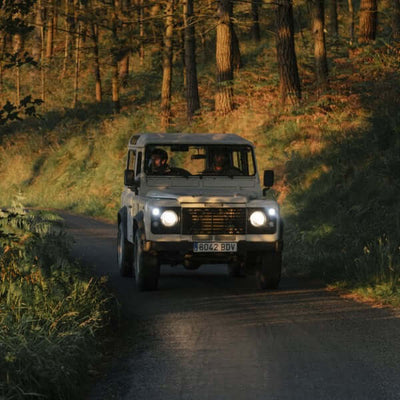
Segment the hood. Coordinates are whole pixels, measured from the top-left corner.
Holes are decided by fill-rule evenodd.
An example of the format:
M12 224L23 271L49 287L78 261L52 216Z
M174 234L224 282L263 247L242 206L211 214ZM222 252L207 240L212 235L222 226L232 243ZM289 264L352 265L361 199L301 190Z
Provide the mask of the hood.
M146 196L151 198L176 200L180 203L246 203L250 200L258 198L258 194L252 191L248 191L244 194L238 192L237 188L228 188L218 189L214 188L210 189L201 188L201 189L190 188L180 189L175 188L161 191L159 190L152 190L147 192Z

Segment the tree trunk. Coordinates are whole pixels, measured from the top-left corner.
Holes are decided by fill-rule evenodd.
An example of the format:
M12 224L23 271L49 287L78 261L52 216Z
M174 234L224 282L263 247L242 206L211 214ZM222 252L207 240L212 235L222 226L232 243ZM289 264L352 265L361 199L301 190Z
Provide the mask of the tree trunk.
M126 52L126 53L123 57L120 62L119 69L119 76L123 87L126 87L128 82L129 72L130 56L130 52Z
M34 23L35 25L33 33L32 56L33 58L36 62L39 62L41 55L41 31L43 23L42 12L41 2L37 1L39 2L36 2L34 7L35 17L35 21Z
M348 6L350 17L350 25L349 29L350 39L350 45L352 45L354 43L355 39L355 14L354 9L353 0L348 0Z
M312 21L313 28L312 28L314 39L315 72L318 91L318 95L327 88L328 80L328 71L326 49L324 26L324 0L313 0L311 3L312 9L313 23Z
M96 25L92 22L90 25L91 29L91 36L93 43L94 70L93 68L95 80L95 86L96 102L101 104L102 100L102 86L100 68L99 53L98 34L98 30Z
M78 22L76 37L75 54L75 63L74 84L74 91L73 104L73 108L76 108L78 104L79 79L80 65L80 44L81 40L80 23Z
M144 60L144 9L144 0L140 0L139 3L139 10L138 14L139 20L139 30L140 42L139 53L140 65L143 66Z
M0 32L0 94L2 93L3 89L3 61L5 53L6 47L6 35L4 32Z
M400 40L400 0L392 0L392 6L393 10L392 17L392 38L395 40Z
M338 21L337 4L337 0L330 0L328 1L329 19L328 32L334 37L338 37Z
M237 71L241 68L242 64L241 58L241 54L239 44L239 40L236 34L236 32L234 28L234 26L231 22L231 44L232 48L231 52L232 56L232 64L233 68Z
M375 40L376 36L377 22L377 0L361 0L360 7L359 35L359 43L369 43Z
M294 29L292 4L291 0L278 0L275 11L276 25L276 40L277 56L280 78L280 95L282 104L285 104L287 100L292 104L298 103L301 98L301 92L300 81L298 73L297 61L294 43Z
M62 74L63 77L66 74L68 62L70 57L71 44L72 40L72 34L74 27L74 19L71 8L70 9L71 1L69 0L65 0L65 31L64 58Z
M223 114L227 114L233 110L233 92L232 41L231 14L232 11L231 0L218 0L218 21L216 29L216 55L217 77L217 84L215 102L215 108L218 113Z
M20 100L21 98L20 94L21 78L20 76L21 72L21 68L20 57L23 51L24 44L24 40L22 34L18 33L14 35L12 40L13 50L14 56L15 54L17 58L16 67L16 99L15 103L18 105L20 104Z
M182 17L183 24L176 25L176 29L179 30L179 49L178 53L180 54L181 58L182 70L183 84L184 90L186 90L187 84L186 64L185 59L185 20L184 11L183 14L183 19ZM183 9L185 6L185 1L187 0L183 0ZM177 60L173 59L173 63L177 62L175 61Z
M114 0L114 7L112 19L112 35L113 39L112 60L112 99L113 109L114 113L120 113L119 78L119 68L118 64L119 60L118 52L119 54L118 35L118 17L120 6L119 0Z
M259 14L260 0L251 0L251 14L252 18L251 35L254 41L259 42L260 40L260 31L259 18Z
M47 35L46 54L46 58L48 59L52 58L53 54L54 44L54 13L55 11L54 0L50 3L48 10L47 20Z
M190 122L196 110L200 109L200 104L198 90L197 69L195 51L196 47L195 40L194 14L193 7L193 0L185 0L184 7L184 49L186 73L186 89L187 111L187 117Z
M46 90L45 71L45 37L44 24L42 20L42 24L40 29L41 39L40 57L40 61L41 85L41 100L43 101L45 106L46 106L45 99L46 101L46 95L45 88ZM41 0L39 0L39 3L41 3Z
M171 93L172 71L172 65L173 49L172 45L173 33L173 22L174 0L168 0L165 9L165 17L166 15L165 24L164 42L163 57L163 74L161 96L161 124L164 129L170 125L171 115Z

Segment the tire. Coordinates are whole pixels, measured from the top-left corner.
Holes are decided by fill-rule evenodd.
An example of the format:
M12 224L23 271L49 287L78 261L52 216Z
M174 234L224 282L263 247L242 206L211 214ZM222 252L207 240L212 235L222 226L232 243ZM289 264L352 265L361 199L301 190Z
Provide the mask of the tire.
M236 261L234 262L228 263L228 275L231 277L244 277L245 275L244 271L240 262Z
M143 251L143 247L141 235L141 231L138 229L135 234L134 249L134 262L133 262L135 281L136 287L141 291L157 290L158 286L158 282L160 273L160 265L157 256L155 256Z
M258 261L256 268L256 277L257 285L261 290L270 289L278 289L281 277L282 261L282 252L272 252L270 253L265 253L260 255Z
M117 263L120 275L124 277L132 276L133 246L130 242L126 240L125 233L122 220L118 225L117 250Z

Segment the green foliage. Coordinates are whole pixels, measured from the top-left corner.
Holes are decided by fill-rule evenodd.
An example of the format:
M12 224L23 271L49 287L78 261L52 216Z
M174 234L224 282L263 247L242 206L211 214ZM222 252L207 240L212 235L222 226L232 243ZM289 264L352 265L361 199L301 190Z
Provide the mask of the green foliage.
M66 235L58 218L48 213L26 213L21 210L0 212L0 395L7 399L15 399L38 396L54 399L70 399L79 394L90 366L99 357L95 345L97 336L109 321L110 298L105 288L104 281L91 277L76 263L69 258L70 239Z

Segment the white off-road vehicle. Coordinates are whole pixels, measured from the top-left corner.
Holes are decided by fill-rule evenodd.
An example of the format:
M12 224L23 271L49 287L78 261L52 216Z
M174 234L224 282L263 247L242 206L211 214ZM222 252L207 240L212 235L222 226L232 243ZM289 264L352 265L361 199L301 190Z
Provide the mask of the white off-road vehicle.
M277 202L265 198L266 191L273 185L273 171L263 171L263 190L261 187L252 143L234 134L162 134L146 133L133 136L129 141L121 208L118 213L118 267L122 276L133 276L139 290L155 290L158 285L161 264L181 264L188 269L195 269L204 264L216 264L227 263L230 276L239 276L248 271L255 271L258 286L262 289L274 289L278 287L281 275L282 253L282 223Z

